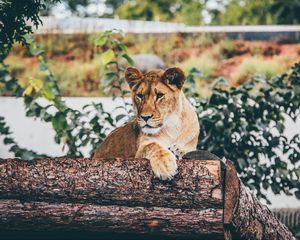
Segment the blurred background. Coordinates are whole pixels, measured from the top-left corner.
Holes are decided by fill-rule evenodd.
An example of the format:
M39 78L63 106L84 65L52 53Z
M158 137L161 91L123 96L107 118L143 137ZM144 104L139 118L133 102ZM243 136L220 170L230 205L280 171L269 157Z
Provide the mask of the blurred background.
M202 70L203 76L197 84L197 89L201 95L208 95L207 86L218 76L223 76L234 86L241 84L250 76L256 73L264 74L268 77L284 72L300 59L299 29L300 15L300 4L298 0L285 1L263 0L258 1L184 0L177 1L169 0L148 1L136 0L63 0L64 1L46 3L46 8L41 11L43 25L36 30L36 41L45 47L50 66L57 79L61 91L64 96L104 96L104 92L99 91L101 83L101 62L98 57L103 49L95 46L94 41L98 32L113 29L119 29L127 33L123 41L128 48L129 54L153 54L147 57L150 67L162 62L167 66L180 66L186 71L192 67ZM15 46L11 55L6 60L12 72L24 86L28 84L29 77L39 77L37 62L34 58L29 56L21 46ZM77 71L65 71L66 68L73 68Z
M231 101L228 96L237 94L236 89L242 89L249 92L238 100L232 98L237 104L245 103L242 107L250 109L253 105L247 105L244 97L255 93L251 99L263 106L258 97L257 91L264 92L264 98L270 107L260 111L263 116L265 110L274 116L270 124L263 120L256 125L257 132L262 132L264 137L278 149L261 148L266 155L262 157L257 153L251 158L251 144L245 145L245 158L232 159L250 188L258 190L257 195L265 200L284 221L299 234L300 230L300 192L299 187L300 138L295 137L300 131L299 104L299 73L293 67L300 59L300 0L262 0L258 1L244 0L160 0L154 1L134 0L56 0L43 2L43 7L37 8L41 22L37 24L29 17L25 24L32 26L34 34L29 47L24 47L24 42L21 38L13 44L9 54L2 59L8 79L1 75L3 88L0 92L0 113L7 125L0 121L0 132L2 127L2 139L4 144L0 143L0 158L20 156L30 159L36 156L34 152L54 157L63 155L90 156L92 148L100 143L111 129L121 124L120 110L115 109L122 103L127 115L126 103L113 99L117 93L107 88L108 77L113 70L106 67L120 53L120 72L128 65L133 64L145 71L154 68L165 68L177 65L184 70L191 84L187 90L189 96L211 103L212 96L226 94L226 105ZM74 119L75 125L94 124L92 120L86 124L63 114L60 99L69 107L67 111L83 111L82 107L93 102L101 103L101 117L108 112L111 118L107 118L91 132L79 132L78 150L71 151L73 138L78 132L63 132ZM285 145L296 146L288 157L284 156L287 152L271 141L276 139L275 130L287 139ZM284 116L277 114L272 106L278 96L283 97L278 102L278 110L294 104L293 115L289 109ZM237 145L228 146L228 151L221 152L215 148L208 150L233 158L231 154ZM40 91L46 83L51 81L55 82L55 90ZM279 82L283 73L297 77L287 79L286 86ZM248 79L258 78L261 82L249 89ZM96 136L92 143L84 139L85 135L89 138L97 131L102 134ZM239 120L235 120L244 132L250 131ZM200 104L196 106L200 116L206 105ZM4 140L13 132L15 149L10 140ZM216 80L225 83L215 92ZM117 35L112 37L111 32L105 35L105 31L114 30ZM199 140L205 139L212 142L217 140L201 136ZM218 133L222 134L224 129L231 129L222 125ZM227 112L222 108L215 107L214 111ZM274 90L272 98L268 98L270 89ZM46 107L49 101L56 110ZM201 148L208 149L209 144L204 143ZM12 79L16 80L12 86L7 83ZM102 132L102 123L108 128ZM264 157L269 158L269 162L265 163ZM227 135L234 139L231 131ZM219 100L218 104L223 104L224 100ZM206 125L203 131L209 132ZM128 93L121 96L127 98ZM281 169L277 175L276 169Z

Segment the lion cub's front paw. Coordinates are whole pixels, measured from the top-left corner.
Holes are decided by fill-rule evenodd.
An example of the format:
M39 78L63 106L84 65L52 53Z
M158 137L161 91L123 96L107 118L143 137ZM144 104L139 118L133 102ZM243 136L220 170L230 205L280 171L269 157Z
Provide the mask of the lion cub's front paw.
M162 180L169 180L173 178L177 173L177 165L175 156L170 152L164 151L166 152L161 153L161 155L154 158L151 158L150 161L152 168L153 171L155 175L156 176Z
M177 160L181 160L183 156L184 156L186 152L182 150L179 146L175 145L170 145L172 146L168 147L168 150L172 152L176 158Z

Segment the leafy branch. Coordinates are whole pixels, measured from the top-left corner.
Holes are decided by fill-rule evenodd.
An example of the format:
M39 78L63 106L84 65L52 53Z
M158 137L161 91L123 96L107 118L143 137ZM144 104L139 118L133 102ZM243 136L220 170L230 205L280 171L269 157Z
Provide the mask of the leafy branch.
M103 87L105 91L111 93L113 97L113 100L120 99L122 104L114 110L123 110L123 113L119 114L116 118L117 122L121 121L128 121L133 114L132 109L132 103L125 98L130 92L126 87L124 75L124 65L133 65L134 63L132 59L128 54L126 45L121 42L123 36L120 31L113 30L111 31L106 31L100 34L98 38L95 39L96 46L100 46L108 49L103 53L101 55L101 59L104 66L104 75L102 81ZM127 63L122 65L122 61Z
M67 156L83 156L82 147L87 146L92 146L91 153L96 149L106 136L109 131L115 126L115 122L109 113L105 112L101 103L92 103L83 107L82 112L71 108L62 100L59 89L53 76L43 55L44 49L35 43L32 38L27 37L30 53L38 58L39 62L39 68L43 75L43 79L31 79L28 86L24 89L18 84L17 80L11 79L6 68L7 66L2 65L0 73L0 84L1 82L0 92L11 92L12 96L23 97L26 110L26 116L31 117L40 118L42 121L51 123L55 133L55 142L67 148ZM37 156L32 151L32 155L28 153L24 159L31 159ZM17 156L17 150L22 148L10 148ZM5 141L6 146L13 143Z

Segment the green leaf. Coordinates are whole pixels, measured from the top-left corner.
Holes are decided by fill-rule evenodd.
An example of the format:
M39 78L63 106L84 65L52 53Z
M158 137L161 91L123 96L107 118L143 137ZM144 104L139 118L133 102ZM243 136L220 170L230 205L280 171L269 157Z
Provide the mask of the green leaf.
M105 65L109 66L107 65L117 65L119 63L117 61L113 60L114 61L110 61Z
M127 49L126 45L120 42L117 44L117 45L119 49L123 51L127 51Z
M124 89L126 90L122 90L122 94L123 96L131 93L131 91Z
M51 90L52 89L47 88L45 89L43 89L42 94L42 96L46 98L47 100L51 100L50 101L55 99L55 96Z
M104 87L108 87L112 82L112 81L116 76L117 78L117 73L115 72L107 72L104 77L103 81L103 85Z
M106 122L107 120L109 124L110 123L111 126L114 126L114 120L110 117L112 116L108 116L105 118Z
M117 72L106 72L105 75L105 79L107 80L111 80L115 77L117 76Z
M121 55L123 56L121 57L125 58L130 65L133 65L134 63L133 59L126 53L125 53Z
M199 77L197 78L203 77L204 74L199 70L197 68L193 67L189 70L188 76L191 75L194 77Z
M3 142L5 143L3 144L7 144L5 145L10 144L14 143L14 142L12 138L5 137L7 138L4 138Z
M102 46L106 44L108 40L108 36L104 34L102 35L101 35L97 38L95 40L95 45L98 46Z
M111 61L115 58L115 55L112 49L110 49L106 51L102 54L101 55L101 59L104 65L105 65Z
M117 122L126 117L128 116L124 114L121 114L116 116L116 120Z
M268 180L266 178L262 183L263 188L266 190L269 188L270 184Z
M61 131L66 128L67 122L65 117L66 116L60 113L58 113L58 115L57 113L53 119L52 118L52 123L55 130ZM58 133L60 133L59 131Z
M229 85L227 80L225 78L221 77L220 77L215 80L213 82L210 87L211 89L215 89L217 86L217 85L221 84L222 85L227 86Z
M274 194L279 194L281 190L279 184L275 182L274 181L271 185L271 188Z
M247 164L245 160L246 159L238 158L237 161L240 169L243 170L247 167Z

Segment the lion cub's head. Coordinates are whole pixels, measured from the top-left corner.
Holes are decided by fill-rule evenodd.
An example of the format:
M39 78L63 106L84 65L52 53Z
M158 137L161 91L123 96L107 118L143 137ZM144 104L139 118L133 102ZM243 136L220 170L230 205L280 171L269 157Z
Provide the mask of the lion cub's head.
M131 89L133 102L137 117L137 121L143 133L151 135L156 134L160 131L171 118L172 114L176 114L180 104L179 103L181 95L182 97L181 89L185 80L184 72L178 68L170 68L165 71L163 70L154 70L145 74L133 67L128 67L125 72L125 77Z

